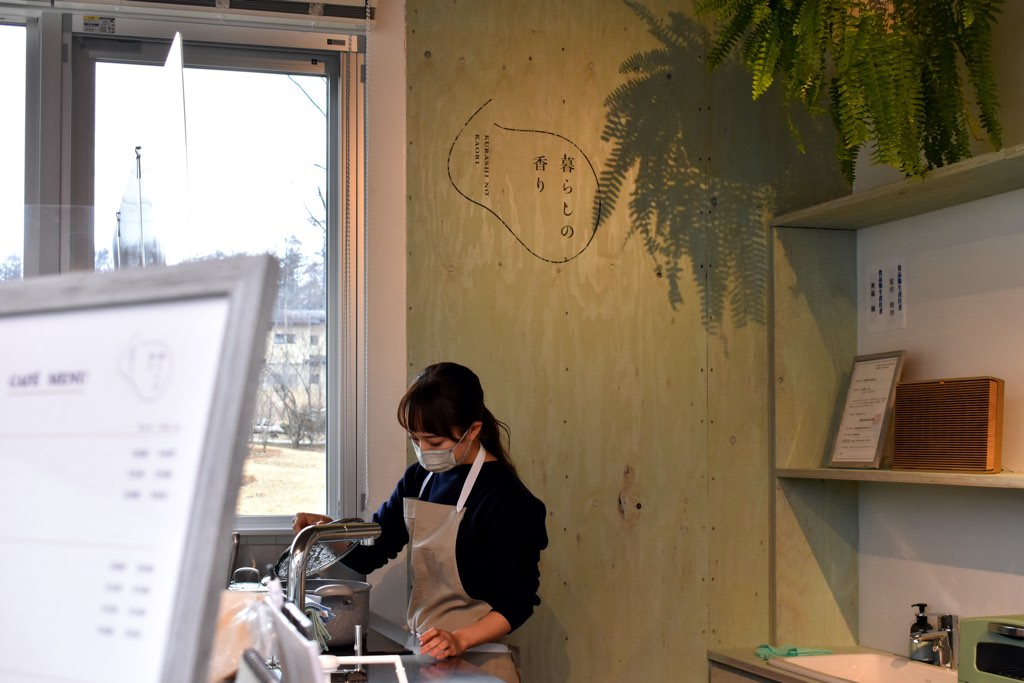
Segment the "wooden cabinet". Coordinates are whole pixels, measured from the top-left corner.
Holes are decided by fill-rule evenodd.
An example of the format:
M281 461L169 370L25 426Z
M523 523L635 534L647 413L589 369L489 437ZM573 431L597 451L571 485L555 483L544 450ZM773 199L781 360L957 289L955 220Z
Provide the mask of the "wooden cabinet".
M708 683L732 683L771 682L774 680L714 663L710 663Z
M858 487L861 482L1024 489L1024 474L985 475L828 469L827 464L852 362L857 353L857 230L1024 188L1024 144L933 171L925 180L909 179L781 216L773 220L773 350L775 491L773 537L773 642L825 643L831 645L856 644L858 632Z
M812 679L772 666L754 655L754 648L733 648L725 650L709 652L708 669L708 683L815 683Z

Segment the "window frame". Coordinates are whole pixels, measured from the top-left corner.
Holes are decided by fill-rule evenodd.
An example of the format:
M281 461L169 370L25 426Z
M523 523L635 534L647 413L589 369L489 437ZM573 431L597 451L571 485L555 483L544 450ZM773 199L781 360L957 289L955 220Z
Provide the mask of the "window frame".
M162 64L174 32L182 31L184 65L288 73L323 73L328 80L328 199L325 277L327 290L327 360L321 380L326 379L328 415L326 439L326 513L334 517L356 517L365 511L365 457L361 463L364 367L365 284L361 252L365 199L365 156L364 37L355 32L336 34L274 28L207 25L170 18L118 18L118 36L101 36L83 29L83 16L97 12L42 11L26 18L27 37L25 203L28 207L56 207L52 223L25 221L24 277L93 269L93 223L91 211L77 211L73 207L91 207L93 187L94 61L130 61ZM236 528L241 531L279 531L290 528L290 515L236 517Z

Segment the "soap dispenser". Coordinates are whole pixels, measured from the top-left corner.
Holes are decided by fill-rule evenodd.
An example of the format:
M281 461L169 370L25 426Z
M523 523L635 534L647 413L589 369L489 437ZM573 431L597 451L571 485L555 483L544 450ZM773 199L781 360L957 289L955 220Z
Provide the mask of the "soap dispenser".
M921 640L917 636L934 630L928 619L925 610L927 603L915 603L911 606L918 608L915 621L910 628L909 658L913 660L934 664L936 655L933 647L933 643L928 640Z

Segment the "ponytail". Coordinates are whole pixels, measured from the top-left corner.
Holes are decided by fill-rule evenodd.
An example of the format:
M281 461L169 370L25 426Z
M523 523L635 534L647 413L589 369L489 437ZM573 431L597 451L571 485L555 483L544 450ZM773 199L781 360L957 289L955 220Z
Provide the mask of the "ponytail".
M442 362L427 367L415 377L398 404L397 421L408 432L417 431L444 436L456 440L456 432L465 433L475 421L482 422L479 437L484 449L515 474L516 469L509 455L506 444L511 440L508 425L497 419L485 405L483 391L478 378L469 368L452 362Z

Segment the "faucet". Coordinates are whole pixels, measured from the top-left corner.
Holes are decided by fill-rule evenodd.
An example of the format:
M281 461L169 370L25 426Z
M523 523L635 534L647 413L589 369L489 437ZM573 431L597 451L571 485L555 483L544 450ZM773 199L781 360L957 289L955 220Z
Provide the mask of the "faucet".
M345 555L355 547L355 540L368 545L381 534L381 526L373 522L351 521L344 520L325 524L309 526L301 530L294 539L291 546L288 567L288 578L286 590L286 598L301 609L305 608L305 582L309 548L319 541L342 540L353 541L340 556Z
M947 633L947 641L949 649L949 663L946 667L958 671L959 631L959 619L957 615L949 614L940 614L940 630Z
M910 634L910 658L916 660L953 670L957 670L957 645L955 641L958 629L958 618L954 615L943 613L940 617L940 625L938 629Z
M947 632L941 629L913 634L910 638L910 659L949 668L951 659L951 648Z

